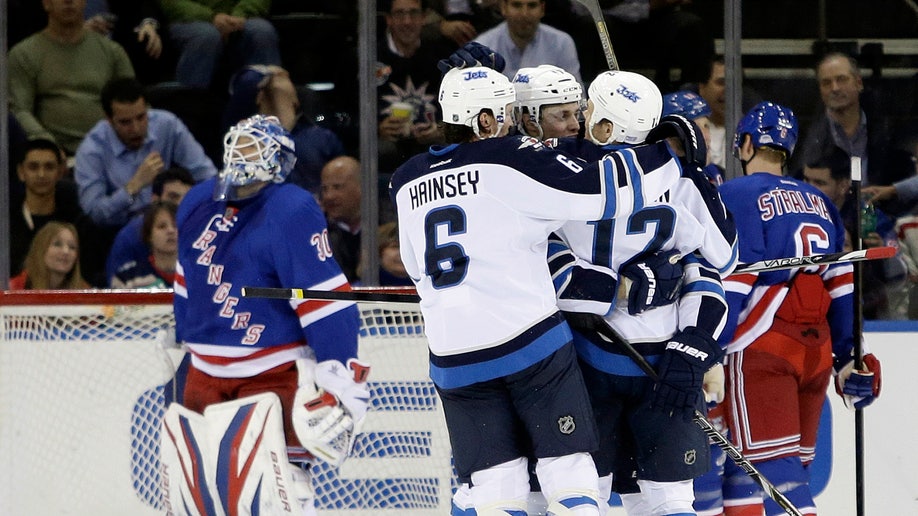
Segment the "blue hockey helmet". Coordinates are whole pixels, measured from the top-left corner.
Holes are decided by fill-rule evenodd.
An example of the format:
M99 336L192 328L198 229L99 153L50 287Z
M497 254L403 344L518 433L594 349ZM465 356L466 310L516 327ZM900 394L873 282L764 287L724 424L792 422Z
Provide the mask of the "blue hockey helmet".
M294 142L277 117L272 116L254 115L231 127L224 138L224 167L219 173L213 196L214 200L230 200L248 197L239 192L239 188L259 182L282 183L292 170L296 162Z
M758 104L754 107L739 121L735 134L733 148L734 155L738 154L740 146L746 134L751 135L753 147L757 148L765 146L783 151L788 158L792 153L795 147L798 135L798 126L797 119L792 110L774 103L766 101Z
M710 107L701 95L691 91L677 91L663 96L663 105L662 116L666 116L672 114L678 114L690 120L694 120L700 117L712 115Z

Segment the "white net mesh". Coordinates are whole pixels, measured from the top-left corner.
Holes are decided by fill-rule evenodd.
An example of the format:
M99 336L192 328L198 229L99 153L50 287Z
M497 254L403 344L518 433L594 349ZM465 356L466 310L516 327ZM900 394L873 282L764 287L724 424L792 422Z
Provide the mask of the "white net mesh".
M183 355L177 350L166 352L156 342L157 331L173 324L171 305L162 303L120 304L114 293L98 297L104 301L68 305L60 294L25 305L3 305L10 296L0 297L0 472L0 515L60 514L131 515L161 514L159 466L159 423L173 394L172 377ZM338 470L321 464L314 470L320 513L345 515L412 514L421 515L448 514L453 479L447 435L436 392L427 375L427 350L420 313L415 305L363 305L359 357L373 366L370 381L372 405L352 456Z

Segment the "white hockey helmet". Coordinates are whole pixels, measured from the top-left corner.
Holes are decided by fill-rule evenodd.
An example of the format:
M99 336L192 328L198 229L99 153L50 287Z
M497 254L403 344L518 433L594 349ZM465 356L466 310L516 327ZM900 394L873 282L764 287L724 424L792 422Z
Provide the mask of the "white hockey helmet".
M516 102L514 106L514 117L521 133L527 134L523 125L521 116L524 111L529 114L533 122L538 126L540 134L528 136L542 137L540 124L541 108L545 106L577 102L581 110L583 109L582 87L574 76L563 69L553 65L544 64L537 67L525 67L518 70L512 82L516 93Z
M254 115L231 127L224 138L224 168L219 172L213 198L218 201L239 199L238 187L249 185L258 182L282 183L292 170L296 162L294 142L277 117L272 116Z
M650 130L659 123L663 105L661 92L651 80L640 74L624 71L607 71L599 74L589 87L589 98L593 105L592 117L587 122L587 137L592 138L592 128L604 119L613 123L612 135L607 142L595 142L604 145L616 142L631 144L642 144Z
M511 116L506 107L515 100L515 91L509 79L501 73L486 67L453 68L444 76L440 86L439 99L444 123L469 126L479 138L478 114L484 109L490 109L498 124L495 135L500 133L503 126Z

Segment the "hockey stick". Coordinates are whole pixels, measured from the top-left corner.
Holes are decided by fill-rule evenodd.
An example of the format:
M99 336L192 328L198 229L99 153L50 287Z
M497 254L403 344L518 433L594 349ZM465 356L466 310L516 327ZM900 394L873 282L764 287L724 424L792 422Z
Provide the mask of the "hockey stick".
M758 470L742 453L736 446L713 426L704 414L696 410L692 420L698 425L711 441L721 449L763 489L765 493L779 505L789 516L802 516L801 512L765 477ZM605 340L620 347L641 369L652 381L658 381L658 376L655 370L635 348L606 323L602 317L594 314L588 314L597 319L592 326L599 335Z
M369 288L361 290L343 291L327 291L291 288L255 287L242 287L242 297L294 300L307 299L386 303L416 303L421 300L412 287L385 288ZM877 259L891 258L897 250L893 247L877 247L866 250L818 255L765 260L737 266L733 273L764 272L810 266L817 266Z
M801 267L828 265L836 263L856 262L867 260L891 258L896 255L896 247L886 246L854 251L807 256L764 260L747 264L739 264L732 274L773 271Z
M242 296L246 297L291 300L304 300L302 299L365 302L398 303L417 303L421 300L413 288L388 288L380 287L363 291L358 290L346 291L327 291L290 288L254 287L242 287Z
M615 71L620 70L614 51L598 0L575 0L588 10L595 24L596 28L609 69Z
M865 516L865 470L864 447L864 426L863 409L855 407L855 484L856 516ZM863 288L863 269L856 265L853 276L853 296L854 300L853 327L854 346L853 350L855 365L855 369L863 370L863 351L862 342L863 320L862 304ZM863 247L863 226L861 204L861 191L862 173L860 157L850 156L850 176L856 211L854 223L854 234L851 239L855 249L860 251Z

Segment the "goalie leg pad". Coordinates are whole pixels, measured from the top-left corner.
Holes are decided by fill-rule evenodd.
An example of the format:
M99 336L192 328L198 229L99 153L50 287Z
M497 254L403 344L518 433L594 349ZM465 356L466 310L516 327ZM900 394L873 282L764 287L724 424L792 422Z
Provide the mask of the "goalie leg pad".
M287 457L281 405L277 396L271 392L206 407L203 416L174 403L169 408L163 421L162 457L164 497L173 514L220 516L227 514L258 514L274 516L295 514L292 476Z

